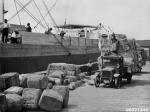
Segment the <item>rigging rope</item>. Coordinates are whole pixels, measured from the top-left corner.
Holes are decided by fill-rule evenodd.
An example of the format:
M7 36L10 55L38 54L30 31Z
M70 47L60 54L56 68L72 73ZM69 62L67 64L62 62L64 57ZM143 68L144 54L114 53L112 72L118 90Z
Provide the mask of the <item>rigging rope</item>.
M31 0L28 2L16 13L9 19L7 20L9 21L13 18L21 11L24 9L26 8L24 7L26 7L33 1Z
M52 6L47 12L44 17L44 18L48 15L48 11L51 11L55 6L58 0L56 0L54 4ZM34 27L34 30L42 21L41 19Z
M14 2L17 13L20 25L21 25L21 21L20 18L17 7L16 2L16 0L14 0Z
M45 2L43 1L45 0L42 0L45 7L48 12L49 15L52 21L57 28L57 25L54 19L49 11L47 6ZM58 32L59 31L58 27L56 31Z
M30 12L28 9L24 8L25 11L38 23L40 21L31 13ZM20 7L23 7L23 4L17 0L17 4L18 3ZM45 29L46 29L44 25L41 23L39 24Z
M46 26L49 28L48 23L47 25L46 21L43 16L40 10L35 1L36 0L33 0L35 5L39 12L41 16L44 21Z

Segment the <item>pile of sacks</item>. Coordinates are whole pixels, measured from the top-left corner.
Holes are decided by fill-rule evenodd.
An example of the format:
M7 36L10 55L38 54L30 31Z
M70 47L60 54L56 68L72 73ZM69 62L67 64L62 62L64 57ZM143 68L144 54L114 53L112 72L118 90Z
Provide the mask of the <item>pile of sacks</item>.
M59 85L54 85L50 90L48 87L49 80L48 77L42 74L26 74L20 75L17 73L8 73L0 75L0 91L1 89L0 98L0 112L6 112L4 111L13 112L17 112L27 110L32 110L36 111L36 110L55 111L60 111L62 108L67 107L69 98L69 89L67 86Z

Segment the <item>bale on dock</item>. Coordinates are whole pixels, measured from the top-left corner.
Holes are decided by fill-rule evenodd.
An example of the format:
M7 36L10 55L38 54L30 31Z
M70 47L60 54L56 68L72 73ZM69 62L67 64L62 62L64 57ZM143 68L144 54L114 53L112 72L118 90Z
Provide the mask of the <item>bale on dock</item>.
M19 74L20 85L21 87L26 88L27 88L27 79L32 75L30 74L21 74L20 76Z
M67 107L69 99L69 88L66 86L53 86L53 90L57 92L62 95L63 99L63 107Z
M5 94L0 93L0 110L1 112L5 112L7 107L6 97Z
M80 80L82 81L79 81L73 82L68 85L69 89L69 90L73 90L81 86L84 82L85 81Z
M47 70L47 74L49 75L51 71L59 71L57 70L64 71L75 71L75 75L76 74L80 73L80 69L79 66L73 64L61 63L51 63L50 65L49 63Z
M9 94L16 94L21 95L23 90L23 88L21 87L15 86L13 86L4 91L4 93Z
M53 88L53 84L50 82L49 82L46 89L52 89Z
M62 108L63 103L63 99L61 95L57 92L53 90L49 90L47 89L45 90L44 90L39 101L39 104L40 108L41 108L48 111L60 111Z
M50 83L51 82L53 85L62 85L63 83L63 79L61 78L53 78L49 76L48 78Z
M22 110L22 102L23 104L22 100L23 101L21 96L16 94L6 94L7 106L7 110L10 112L18 112Z
M55 71L49 74L49 76L53 78L61 78L66 76L66 73L62 71Z
M40 75L34 75L32 76L31 76L28 78L27 83L28 88L32 88L41 89L45 89L47 86L48 82L48 78L46 76Z
M42 91L40 89L30 88L25 88L23 91L22 95L23 99L23 107L27 109L38 109L38 102L40 98Z
M8 88L12 86L19 86L20 82L19 81L19 74L15 72L11 72L13 73L6 73L1 75L0 77L4 79L5 83L5 87Z
M69 82L74 82L78 80L79 79L75 76L67 76L64 78L69 80Z
M5 82L4 77L3 79L0 75L0 90L2 90L6 88Z

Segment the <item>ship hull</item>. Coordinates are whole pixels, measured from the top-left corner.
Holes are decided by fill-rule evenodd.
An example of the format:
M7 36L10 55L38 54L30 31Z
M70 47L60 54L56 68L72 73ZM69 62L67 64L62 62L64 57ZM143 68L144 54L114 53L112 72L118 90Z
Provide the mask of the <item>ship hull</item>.
M58 45L51 45L53 46L47 45L31 45L13 44L1 44L0 51L0 73L13 72L25 73L34 72L46 70L49 63L64 63L79 64L83 64L87 63L89 59L93 61L95 61L98 57L100 55L97 47L95 46L81 46L67 47L68 51L70 51L71 55L68 55L68 53L62 46Z

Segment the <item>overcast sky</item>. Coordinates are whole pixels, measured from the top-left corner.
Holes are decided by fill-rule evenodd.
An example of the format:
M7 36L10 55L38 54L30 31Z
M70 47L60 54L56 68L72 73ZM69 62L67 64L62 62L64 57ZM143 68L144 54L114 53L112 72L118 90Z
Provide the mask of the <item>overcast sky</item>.
M57 1L56 5L55 6L51 11L52 14L57 24L64 24L65 19L65 17L68 24L80 24L97 25L102 22L105 26L110 26L112 30L116 33L121 33L125 34L130 38L141 39L139 40L146 39L150 39L150 0L49 0L45 0L46 4L47 4L49 9L53 6L53 4ZM9 19L12 15L14 15L16 11L15 7L14 0L4 0L5 2L5 9L9 11L5 16L5 18ZM24 11L20 13L21 23L22 24L26 25L27 22L30 22L32 27L36 26L36 22L29 16ZM27 6L27 8L38 20L43 19L35 6L34 2L33 2ZM43 4L42 0L35 0L36 3L40 9L43 15L47 14L46 13L46 9ZM48 25L50 26L54 25L49 16L45 17L46 20ZM19 16L17 16L8 22L13 23L18 23L19 25L18 17ZM25 4L30 0L19 0L21 3ZM19 5L17 5L17 9L19 10L20 9ZM38 30L42 30L39 25ZM45 24L44 21L41 23Z

